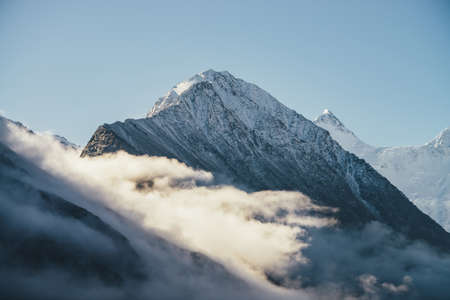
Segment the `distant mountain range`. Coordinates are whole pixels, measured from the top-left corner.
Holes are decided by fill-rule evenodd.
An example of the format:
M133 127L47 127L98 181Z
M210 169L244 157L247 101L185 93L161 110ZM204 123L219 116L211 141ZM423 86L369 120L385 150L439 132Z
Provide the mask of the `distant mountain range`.
M406 196L366 162L343 149L327 131L285 106L264 90L255 85L236 78L228 72L219 72L208 70L178 84L163 97L158 100L146 118L106 124L99 127L82 152L82 156L96 156L120 150L137 155L144 154L174 158L192 167L211 171L218 178L223 178L250 191L257 191L266 189L299 191L310 197L316 204L338 208L337 218L344 227L356 228L372 221L378 221L415 240L423 240L442 249L450 250L450 234L408 200ZM369 146L359 143L358 147L368 150Z
M450 127L445 129L435 138L424 145L418 146L376 147L369 145L362 141L337 118L332 112L325 110L313 123L329 131L332 137L345 149L364 159L399 189L406 194L408 198L424 212L433 218L448 231L450 231Z

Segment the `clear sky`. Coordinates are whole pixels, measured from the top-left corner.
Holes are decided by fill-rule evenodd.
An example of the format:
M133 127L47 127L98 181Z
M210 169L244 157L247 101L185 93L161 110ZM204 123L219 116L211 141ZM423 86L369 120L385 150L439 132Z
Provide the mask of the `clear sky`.
M128 118L143 117L157 99L178 82L207 69L226 70L265 89L282 102L312 120L325 108L329 109L367 143L382 146L423 144L450 125L450 1L185 1L40 1L0 0L0 110L8 117L41 131L50 130L82 145L86 143L98 125Z

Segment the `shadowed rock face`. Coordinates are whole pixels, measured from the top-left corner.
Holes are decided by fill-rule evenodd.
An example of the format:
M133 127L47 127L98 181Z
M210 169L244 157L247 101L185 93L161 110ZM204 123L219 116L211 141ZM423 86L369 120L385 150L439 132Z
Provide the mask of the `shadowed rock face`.
M131 146L127 144L125 140L123 140L113 132L109 130L104 126L100 126L96 131L83 152L82 156L89 152L91 156L101 155L103 153L110 153L115 152L119 150L123 150L129 153L133 154L137 154ZM95 140L98 141L102 141L101 143L97 143L91 142Z
M120 150L137 155L144 154L175 158L193 167L210 171L219 177L231 178L236 185L244 186L249 190L297 190L309 196L318 204L339 208L338 217L343 226L357 227L374 220L384 223L413 239L422 239L442 249L450 249L450 235L430 218L414 206L402 193L364 161L344 150L330 136L328 132L282 104L262 89L234 77L227 72L206 71L178 85L164 97L160 98L147 118L101 125L84 149L82 156L95 156Z

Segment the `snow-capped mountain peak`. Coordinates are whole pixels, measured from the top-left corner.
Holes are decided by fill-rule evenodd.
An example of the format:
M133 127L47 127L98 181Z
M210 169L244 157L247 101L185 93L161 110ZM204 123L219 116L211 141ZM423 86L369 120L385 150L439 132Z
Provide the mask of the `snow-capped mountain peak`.
M179 83L173 88L163 97L160 97L146 117L151 117L166 109L171 106L184 104L191 111L193 115L197 115L198 111L202 111L205 105L209 105L208 98L219 98L225 108L238 114L245 120L247 126L253 127L255 122L256 114L262 111L278 116L283 115L293 115L295 112L285 106L267 92L256 85L235 77L227 71L218 72L211 69L195 75L189 79ZM195 97L196 103L191 102ZM206 101L199 101L200 98Z
M171 90L170 90L168 94L172 94L171 93L173 90L177 95L181 95L195 84L201 82L212 82L217 81L220 77L223 81L223 79L232 80L233 76L227 71L222 71L220 72L209 69L209 70L199 73L190 78L179 83ZM161 97L164 98L166 97Z
M343 123L329 110L325 109L321 115L317 117L314 121L315 124L327 130L336 141L345 149L358 149L358 153L369 153L373 151L374 147L370 146L359 139L351 130L347 129Z
M375 147L367 145L349 130L343 131L339 124L343 124L333 115L324 113L316 119L315 123L327 130L331 135L342 147L367 161L379 172L387 178L410 198L418 207L431 216L450 232L450 128L444 129L432 140L425 145L417 146L389 147Z
M332 125L336 128L345 131L349 131L341 121L328 109L324 109L323 113L315 119L315 122L325 123L331 125Z
M186 93L195 85L202 82L209 82L211 83L217 81L221 77L223 81L231 81L233 76L228 72L226 71L219 72L209 69L209 70L199 73L195 75L188 79L178 83L164 96L158 99L152 109L147 115L147 117L150 117L169 107L180 103L179 97Z
M450 126L439 133L438 136L428 143L426 144L429 146L431 146L435 148L449 148L450 146Z

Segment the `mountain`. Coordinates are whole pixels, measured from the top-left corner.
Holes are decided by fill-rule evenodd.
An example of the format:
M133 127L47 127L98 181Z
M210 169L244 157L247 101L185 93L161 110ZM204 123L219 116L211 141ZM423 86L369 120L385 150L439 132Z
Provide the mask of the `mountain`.
M315 120L315 124L329 131L332 137L345 149L364 159L403 192L407 195L409 199L423 211L434 219L449 232L450 230L450 128L445 129L435 138L424 145L418 146L388 147L374 147L363 142L351 131L344 126L330 111L326 110Z
M128 120L100 126L96 131L82 152L82 156L96 156L121 150L137 155L144 154L174 158L192 167L210 171L218 178L225 178L250 191L270 190L293 190L302 192L311 198L316 204L338 208L337 218L344 227L358 228L372 221L379 221L413 239L424 240L442 249L450 249L450 235L408 200L405 195L363 160L343 149L330 135L327 131L285 106L264 90L255 85L236 78L228 72L219 72L208 70L178 84L163 97L158 100L146 118Z
M2 125L1 127L5 132L7 127L14 127L19 128L31 134L38 134L42 136L49 137L53 140L57 141L58 142L65 147L67 147L73 149L80 149L80 146L71 142L66 137L55 134L49 133L50 132L37 133L30 129L20 122L9 119L1 115L0 116L0 122Z
M62 136L58 135L54 134L56 135L52 135L52 137L63 145L67 147L69 147L73 149L78 149L81 147L71 142L66 138Z

